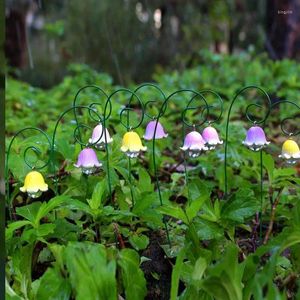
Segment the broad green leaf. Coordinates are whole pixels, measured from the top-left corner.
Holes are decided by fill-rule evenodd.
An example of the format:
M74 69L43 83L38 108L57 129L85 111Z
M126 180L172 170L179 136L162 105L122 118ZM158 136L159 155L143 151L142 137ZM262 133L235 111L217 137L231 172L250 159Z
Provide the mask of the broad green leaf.
M64 257L68 271L70 275L70 281L75 294L75 298L79 300L93 299L98 300L106 299L109 300L117 300L116 270L116 262L113 260L109 260L106 251L105 247L99 244L85 243L76 242L74 243L69 243L65 250L65 254Z
M141 213L144 213L149 207L155 203L155 201L159 201L158 198L158 194L156 193L142 193L136 198L136 202L134 206L132 212L138 215Z
M194 268L193 272L192 273L192 280L194 285L199 285L200 282L207 267L208 266L207 263L206 259L202 257L199 257L196 262Z
M146 281L143 272L139 269L140 262L139 255L134 250L130 249L123 249L119 254L118 264L121 268L122 272L122 280L125 290L126 300L138 300L143 299L146 295L147 291L146 286Z
M274 160L272 156L269 154L265 154L267 153L263 152L263 166L267 169L268 175L270 182L271 185L273 181L273 173L275 166Z
M141 250L146 248L147 247L149 243L149 239L146 235L140 234L141 235L135 234L134 234L130 236L129 239L130 244L137 250Z
M53 268L48 268L41 278L38 279L39 282L39 286L36 294L35 297L36 300L69 300L71 295L71 288L70 284L67 279L63 277L59 271Z
M199 239L202 240L204 240L217 239L222 237L224 233L224 229L219 225L215 222L208 221L201 218L195 218L193 222L196 231Z
M177 298L179 284L181 269L182 271L183 261L185 257L185 248L183 248L179 253L176 259L176 262L174 267L173 268L172 274L171 283L170 300L176 300Z
M223 258L219 263L214 266L212 266L208 272L208 276L201 282L201 286L206 292L212 296L217 300L232 300L230 299L243 300L243 290L242 277L244 269L244 266L238 263L238 248L234 245L228 245L226 252Z
M42 224L38 226L35 230L36 230L36 234L38 237L42 237L54 232L54 230L56 226L57 225L53 224L45 223L47 224Z
M151 179L148 173L144 168L140 167L139 170L139 178L138 187L141 192L152 192L153 190L153 185L151 183Z
M157 208L158 211L162 213L173 217L179 220L181 220L185 223L188 224L189 221L188 220L182 208L181 208L177 205L175 205L167 204Z
M25 220L23 221L16 221L9 224L5 231L6 236L6 240L10 239L11 237L12 239L12 236L15 230L16 230L22 227L30 224L32 225L33 224L29 221Z
M36 221L38 214L40 208L42 204L41 202L34 202L26 206L18 207L16 209L17 214L23 217L28 220L34 224L36 223Z
M243 189L236 192L230 199L226 201L222 207L221 214L222 219L229 220L241 223L243 223L245 218L252 216L256 212L260 209L259 204L252 191L248 189Z
M57 196L53 198L48 202L43 202L37 214L36 218L35 223L38 224L42 218L46 216L49 212L63 204L68 204L71 200L72 202L72 198L69 198L71 197L64 195L60 195L62 196Z
M88 200L87 200L91 209L95 210L98 209L101 205L103 196L105 195L107 182L105 180L101 180L103 181L98 182L95 187L92 195L92 199Z

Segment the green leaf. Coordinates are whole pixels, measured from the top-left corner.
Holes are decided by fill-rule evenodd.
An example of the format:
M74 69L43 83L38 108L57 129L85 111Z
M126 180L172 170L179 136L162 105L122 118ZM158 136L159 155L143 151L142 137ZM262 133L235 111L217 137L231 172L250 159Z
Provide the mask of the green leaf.
M200 282L207 267L208 266L207 263L206 259L202 257L199 257L196 262L194 268L194 269L192 273L192 278L193 284L197 286Z
M263 166L267 169L268 175L270 182L271 185L273 181L273 173L275 166L274 160L272 156L269 154L265 154L267 153L263 152Z
M286 249L296 244L299 244L300 242L300 230L295 230L290 233L289 231L288 235L283 241L280 248L280 252L281 252Z
M142 194L136 198L136 202L134 207L133 209L133 213L138 214L143 213L157 201L158 201L158 195L155 193L144 193Z
M188 224L188 220L182 208L181 208L177 205L176 205L167 204L157 208L158 211L162 213L173 217L179 220L181 220L185 223Z
M138 187L141 192L152 192L153 190L153 185L151 183L151 179L148 173L144 168L140 167L139 170L139 178Z
M149 242L149 238L145 235L141 234L141 235L134 234L130 236L129 239L130 244L137 250L141 250L146 248L148 246Z
M42 237L54 232L54 230L56 226L55 224L43 224L39 225L36 229L36 234L38 237Z
M70 275L70 280L72 287L75 292L75 298L79 300L94 299L98 299L117 300L116 271L116 264L115 260L109 260L104 246L99 244L85 243L76 242L74 243L69 243L64 252L64 259Z
M221 262L210 268L209 272L207 277L202 281L201 286L206 292L212 296L217 300L233 300L231 299L239 300L243 300L243 293L242 276L244 268L243 265L239 265L238 260L238 248L234 245L229 245L223 258Z
M254 213L260 209L258 202L254 195L253 191L249 189L241 189L234 194L230 199L225 202L223 206L221 211L221 215L222 219L229 220L240 223L243 223L245 218L252 216Z
M12 239L13 232L18 229L22 227L30 224L32 225L33 224L29 221L25 220L21 221L17 221L9 224L5 232L6 236L6 240L10 239L11 237Z
M38 287L36 295L35 294L36 299L41 300L66 300L70 299L71 293L71 288L70 284L66 278L62 277L61 272L53 268L48 268L41 278L38 279L39 286Z
M40 208L42 204L41 202L34 202L28 205L16 208L16 213L21 216L28 220L32 223L35 224L36 219Z
M126 300L138 300L143 299L146 295L147 291L146 286L146 281L142 272L139 267L140 261L139 256L134 250L128 249L123 249L119 254L118 264L122 270L122 279L125 290Z
M36 217L35 224L39 223L42 218L46 216L49 212L63 204L68 204L72 199L71 197L64 195L60 195L62 196L57 196L51 199L48 203L44 202L42 204L40 208Z
M217 239L223 236L224 232L224 229L219 225L217 223L206 220L204 220L201 218L195 218L193 222L199 239L204 240Z
M176 300L177 298L178 289L179 285L180 275L182 269L183 263L183 261L185 257L185 248L182 248L182 249L179 253L176 259L176 262L172 272L171 285L170 300Z
M102 199L104 196L105 195L107 182L105 180L101 180L103 181L98 182L95 187L92 195L92 199L88 200L87 200L90 207L94 210L98 209L101 205L102 201Z

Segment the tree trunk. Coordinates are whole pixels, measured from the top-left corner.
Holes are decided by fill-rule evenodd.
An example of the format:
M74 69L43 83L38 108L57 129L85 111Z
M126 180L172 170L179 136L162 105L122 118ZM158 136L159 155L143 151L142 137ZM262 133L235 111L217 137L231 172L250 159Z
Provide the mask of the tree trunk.
M300 0L267 0L266 25L267 26L266 47L272 59L295 58L300 58Z

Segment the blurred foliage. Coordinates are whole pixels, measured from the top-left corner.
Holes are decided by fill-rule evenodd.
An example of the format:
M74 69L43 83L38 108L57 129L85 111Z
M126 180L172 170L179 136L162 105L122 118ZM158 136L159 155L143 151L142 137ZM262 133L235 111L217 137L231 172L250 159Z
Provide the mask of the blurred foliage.
M219 0L215 1L199 0L187 1L183 3L179 1L164 1L158 0L152 1L124 0L102 1L93 0L81 1L54 0L52 1L43 1L41 6L33 15L33 21L29 30L28 45L33 61L34 69L27 68L21 71L21 79L28 81L35 86L50 87L59 82L65 75L66 66L71 63L84 63L99 71L111 74L118 84L127 85L131 82L142 82L150 79L152 74L159 68L177 69L182 71L199 61L198 50L209 49L214 52L234 53L251 48L257 53L261 53L264 49L264 35L266 2L261 0L249 1Z
M273 102L284 99L294 101L299 104L300 100L299 95L300 84L299 80L300 65L291 60L273 61L267 58L264 54L257 56L253 53L234 55L227 55L213 54L207 51L202 51L199 56L200 63L182 72L178 71L167 73L162 70L153 75L153 78L167 94L181 88L189 88L197 90L211 89L219 93L225 100L230 100L237 91L244 86L253 84L263 87L271 96ZM29 124L43 128L47 127L51 128L61 112L70 106L79 88L88 85L96 85L101 87L109 93L118 87L113 85L113 80L109 75L97 72L86 65L73 64L68 67L68 75L56 86L48 90L43 90L11 78L7 79L6 103L7 109L6 129L8 136ZM93 99L99 100L98 95L88 90L77 104L82 105ZM242 101L237 104L245 107L249 102ZM289 112L283 107L281 111L282 116ZM120 107L121 102L114 107L116 113ZM146 95L148 99L157 95ZM32 120L32 112L36 117ZM17 117L18 122L14 122Z

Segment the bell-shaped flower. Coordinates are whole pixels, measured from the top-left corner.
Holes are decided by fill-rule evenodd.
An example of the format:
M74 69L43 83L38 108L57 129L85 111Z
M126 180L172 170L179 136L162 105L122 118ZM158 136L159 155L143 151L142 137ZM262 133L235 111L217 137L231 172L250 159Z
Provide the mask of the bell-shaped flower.
M127 156L131 158L137 157L140 151L146 151L147 149L147 147L142 145L142 144L141 140L139 136L136 132L131 131L126 133L125 133L123 137L121 149L122 152L126 153Z
M267 141L266 138L264 131L261 127L257 126L252 126L247 132L245 141L243 141L243 144L253 151L258 151L266 147L270 142Z
M285 141L282 147L282 151L280 156L279 154L279 157L284 159L289 164L295 164L299 159L300 161L300 150L298 144L293 140L289 139Z
M154 131L155 133L155 139L161 139L167 137L168 135L169 134L165 133L163 127L160 122L158 122L155 120L149 122L146 128L145 135L143 136L145 140L152 140L154 137ZM155 130L156 122L157 123L156 132Z
M36 171L31 171L26 175L24 183L24 186L21 187L20 190L25 193L26 191L31 198L35 198L39 197L42 193L48 190L48 186L45 182L43 177L42 174Z
M102 166L97 157L96 153L93 149L89 148L85 148L79 153L77 162L74 166L82 169L82 173L89 175L95 173L95 172L98 168Z
M215 149L218 144L223 144L223 141L219 139L219 136L216 130L216 129L211 126L209 126L205 128L202 133L202 136L209 150L211 150Z
M93 129L92 138L89 139L89 143L92 144L93 144L94 147L98 149L103 149L105 146L105 135L106 137L106 141L107 143L111 143L113 140L110 136L110 135L106 127L104 132L102 124L99 124Z
M185 138L183 147L179 147L184 151L188 151L188 155L191 157L198 157L201 153L202 152L208 150L208 149L205 145L205 141L202 137L201 134L196 131L191 131L193 132L188 133Z

